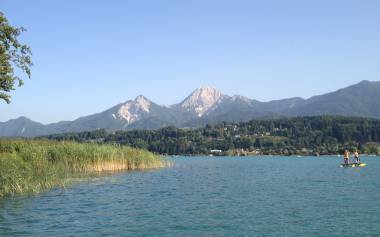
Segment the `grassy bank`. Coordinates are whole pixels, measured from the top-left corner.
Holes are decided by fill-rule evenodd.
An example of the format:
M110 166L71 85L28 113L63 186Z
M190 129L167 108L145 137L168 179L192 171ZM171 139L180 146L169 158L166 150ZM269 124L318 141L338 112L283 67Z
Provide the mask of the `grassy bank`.
M0 141L0 197L21 194L37 193L50 188L58 186L64 186L78 178L90 176L98 172L158 168L168 165L163 159L149 152L124 146L101 145L85 143L67 142L59 142L43 140L11 140L5 139Z

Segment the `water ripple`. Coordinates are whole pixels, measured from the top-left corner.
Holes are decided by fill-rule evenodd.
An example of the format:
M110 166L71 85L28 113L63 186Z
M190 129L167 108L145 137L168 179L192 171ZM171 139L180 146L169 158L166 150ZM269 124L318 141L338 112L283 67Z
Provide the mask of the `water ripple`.
M147 172L137 171L97 177L87 182L83 182L64 190L58 188L39 196L10 198L0 201L0 236L232 236L380 236L380 204L380 159L363 157L369 165L363 169L343 169L338 166L339 160L335 158L315 158L305 159L283 158L202 158L175 158L175 167Z

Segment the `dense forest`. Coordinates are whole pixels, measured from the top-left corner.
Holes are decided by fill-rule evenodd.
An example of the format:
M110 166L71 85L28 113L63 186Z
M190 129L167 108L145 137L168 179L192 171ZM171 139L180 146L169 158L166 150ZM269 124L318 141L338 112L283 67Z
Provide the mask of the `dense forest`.
M82 142L111 143L146 149L155 153L173 155L207 155L211 154L218 155L258 155L262 154L285 155L315 155L340 154L346 149L353 150L358 149L361 153L372 154L379 154L378 143L380 143L380 120L374 119L331 116L317 116L313 117L286 118L261 120L253 120L248 122L232 123L226 122L214 125L208 125L203 128L184 128L168 127L156 130L139 130L108 132L102 129L88 132L70 133L51 135L45 138L57 140L70 140Z

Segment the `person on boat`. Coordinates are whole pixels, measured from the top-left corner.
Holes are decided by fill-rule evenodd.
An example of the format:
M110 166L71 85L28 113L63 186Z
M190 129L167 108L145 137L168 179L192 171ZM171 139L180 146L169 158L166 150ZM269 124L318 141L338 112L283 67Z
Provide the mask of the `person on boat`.
M349 162L350 154L348 150L345 150L343 158L344 158L344 164L349 164Z
M355 163L358 164L360 163L360 159L358 151L356 150L354 154Z

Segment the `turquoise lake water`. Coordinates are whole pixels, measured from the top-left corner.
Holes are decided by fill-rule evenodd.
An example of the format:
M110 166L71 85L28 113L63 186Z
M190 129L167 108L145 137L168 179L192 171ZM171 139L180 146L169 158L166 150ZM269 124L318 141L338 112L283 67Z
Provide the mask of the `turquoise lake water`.
M174 167L159 170L130 172L95 178L90 182L82 182L64 190L55 189L37 196L11 198L0 200L0 236L380 236L380 157L362 157L369 166L361 168L340 168L339 164L341 160L335 157L304 158L288 157L243 158L231 157L215 158L193 157L191 158L174 158Z

